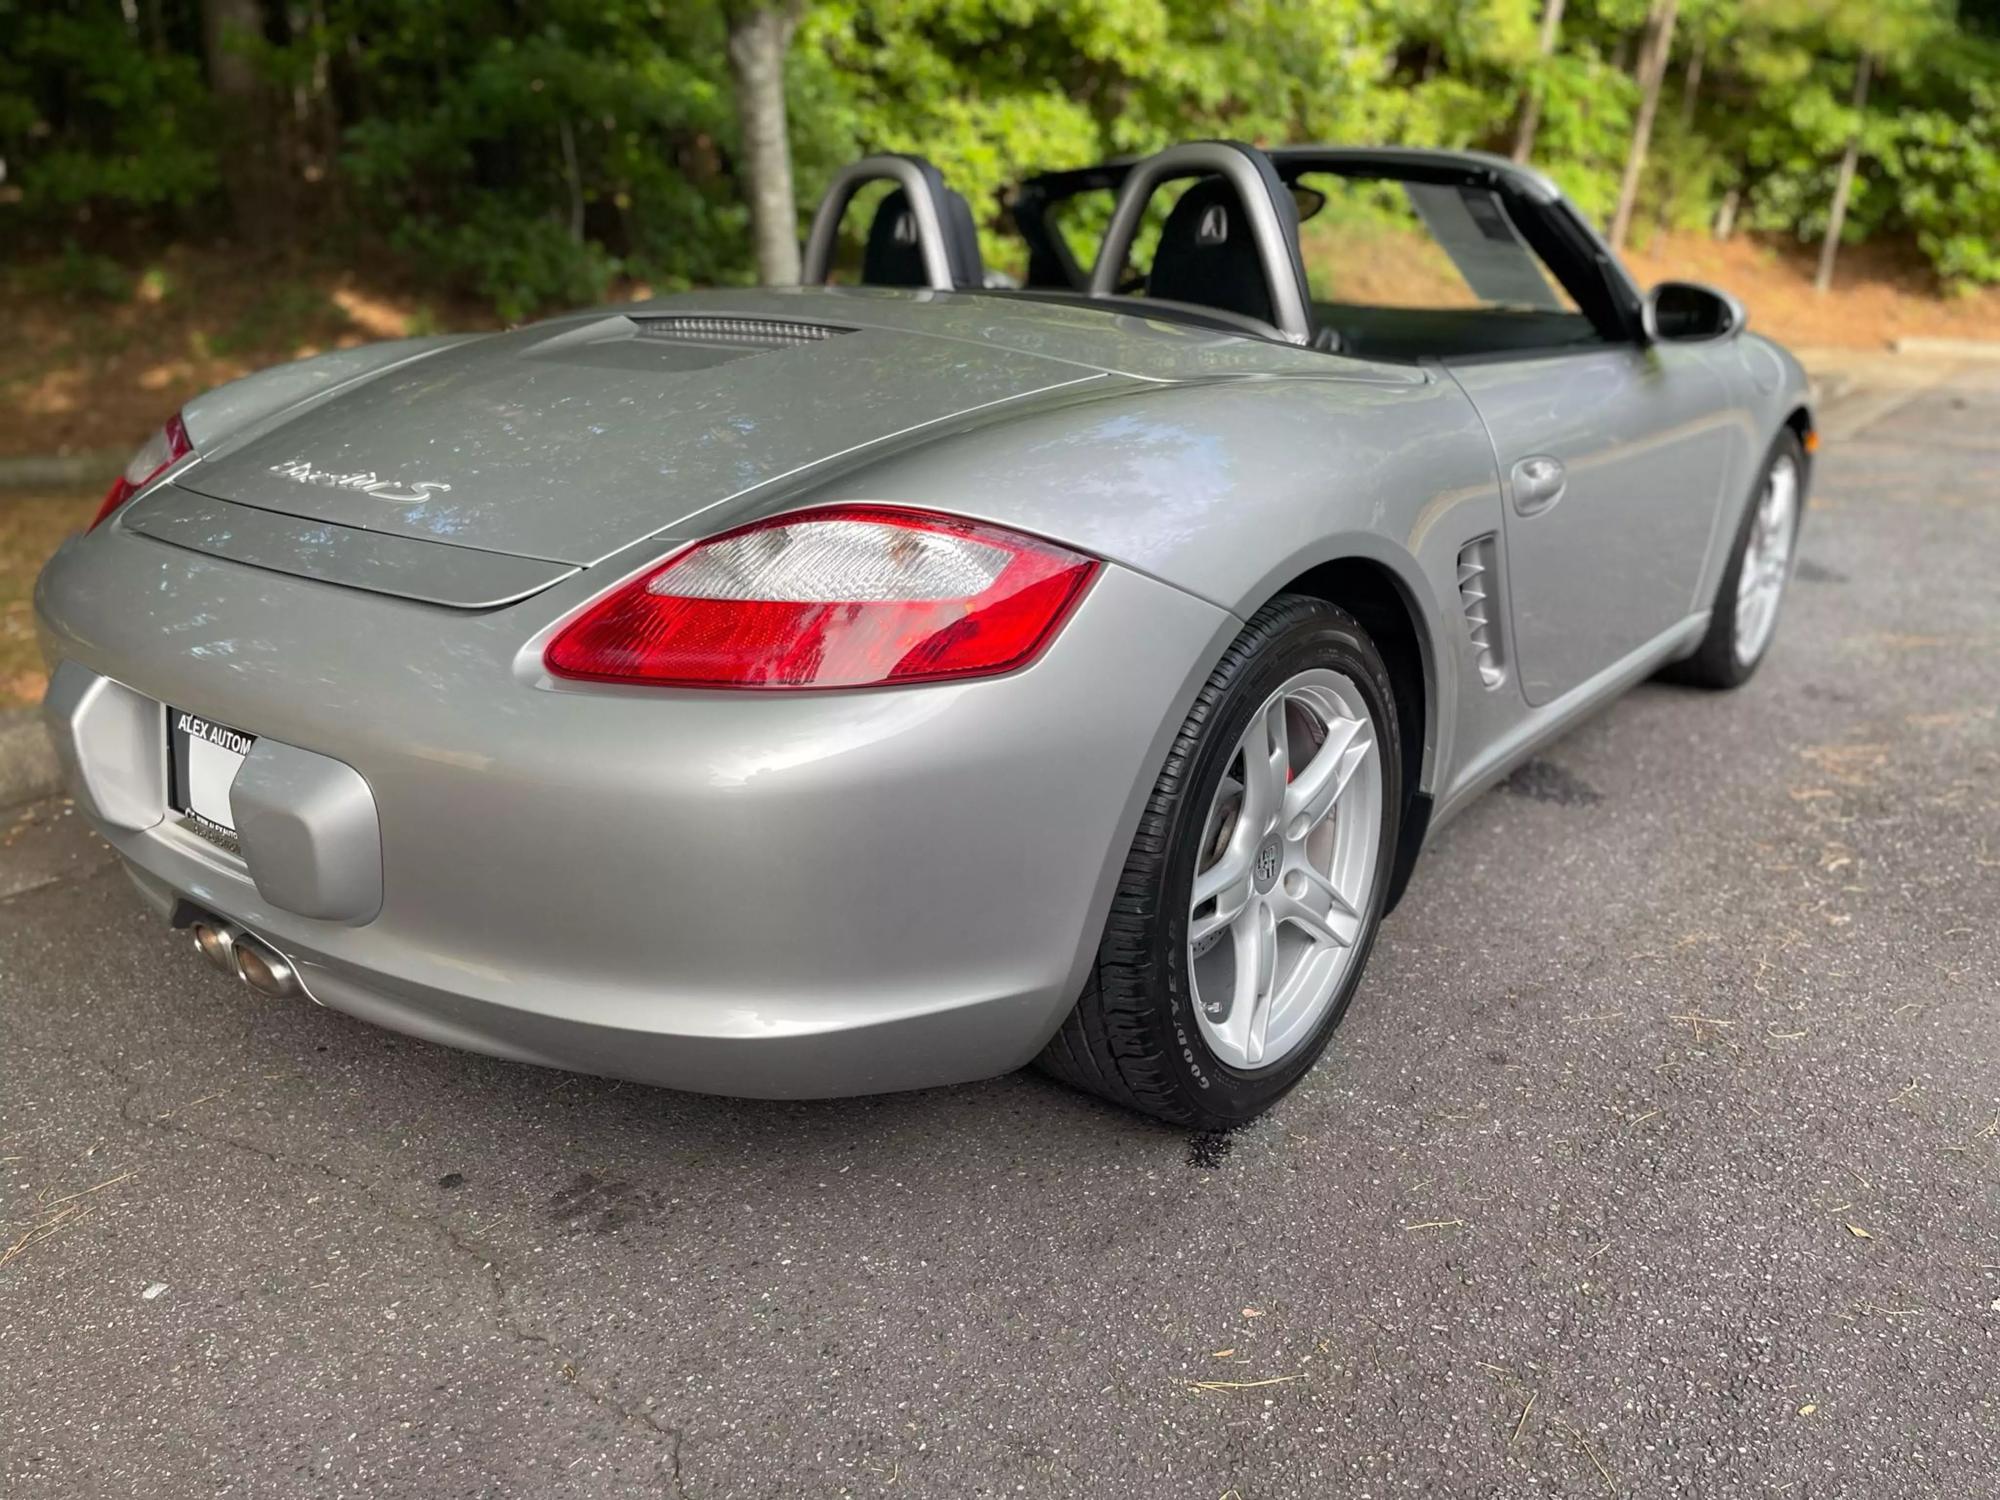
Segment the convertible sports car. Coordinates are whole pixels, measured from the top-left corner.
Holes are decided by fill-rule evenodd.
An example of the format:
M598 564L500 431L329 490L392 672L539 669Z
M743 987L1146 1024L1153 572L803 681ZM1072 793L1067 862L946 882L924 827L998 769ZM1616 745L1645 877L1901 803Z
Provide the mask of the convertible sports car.
M1075 1085L1174 1122L1223 1129L1268 1108L1324 1051L1428 834L1538 747L1649 674L1721 688L1746 680L1773 639L1814 446L1802 371L1723 295L1686 283L1640 293L1602 242L1542 175L1475 153L1196 144L1025 184L1010 204L1027 274L988 273L967 206L918 158L874 157L840 174L807 241L805 287L691 294L578 314L495 335L381 343L268 371L193 400L136 456L94 525L48 563L35 598L52 675L46 709L78 801L153 906L260 994L300 996L428 1039L518 1059L712 1092L809 1097L940 1085L1039 1064ZM842 218L872 206L855 272Z

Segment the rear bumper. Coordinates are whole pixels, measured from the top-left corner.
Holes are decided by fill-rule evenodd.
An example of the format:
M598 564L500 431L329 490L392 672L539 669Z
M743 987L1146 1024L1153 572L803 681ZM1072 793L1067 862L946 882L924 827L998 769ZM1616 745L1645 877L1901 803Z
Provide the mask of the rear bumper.
M926 1012L897 1012L888 1002L822 1018L824 1023L758 1032L692 1029L713 1019L678 1012L665 997L620 1025L629 1009L572 993L561 1011L527 1009L456 990L423 986L250 930L291 962L307 999L375 1025L444 1046L531 1064L709 1094L762 1098L814 1098L886 1092L966 1081L1019 1067L1036 1053L1055 1023L1044 1024L1040 999L1033 994L967 1000ZM189 898L128 855L122 865L144 901L165 920ZM723 1008L730 997L716 994L713 1004Z
M1207 664L1236 627L1227 613L1135 574L1107 567L1048 655L1027 670L997 681L861 693L782 695L670 693L557 685L534 670L523 645L603 583L581 578L508 610L455 613L261 571L134 536L112 526L67 545L48 566L36 594L47 654L140 694L352 769L364 784L380 846L380 907L343 921L293 910L313 880L270 845L231 855L166 820L142 828L94 817L152 904L164 913L180 898L239 923L290 958L318 1002L427 1039L511 1058L708 1092L799 1098L920 1087L1006 1072L1034 1056L1080 989L1146 790ZM94 748L69 743L65 759L80 766Z

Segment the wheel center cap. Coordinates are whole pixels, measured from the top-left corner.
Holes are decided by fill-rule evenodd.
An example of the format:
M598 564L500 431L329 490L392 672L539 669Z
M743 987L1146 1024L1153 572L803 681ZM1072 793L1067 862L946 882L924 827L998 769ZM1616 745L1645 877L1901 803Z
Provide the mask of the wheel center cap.
M1282 842L1275 836L1266 841L1257 851L1253 869L1253 876L1256 891L1261 894L1269 891L1276 882L1282 867Z

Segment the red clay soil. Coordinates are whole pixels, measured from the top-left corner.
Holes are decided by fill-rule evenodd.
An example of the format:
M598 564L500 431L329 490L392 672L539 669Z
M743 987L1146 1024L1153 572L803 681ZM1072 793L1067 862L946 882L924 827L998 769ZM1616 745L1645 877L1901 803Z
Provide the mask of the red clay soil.
M1667 278L1704 281L1730 291L1747 305L1753 328L1796 347L1887 348L1898 338L1915 336L2000 340L2000 287L1957 295L1942 293L1927 265L1908 247L1865 245L1844 247L1837 261L1833 288L1824 295L1812 289L1817 247L1739 237L1722 243L1700 234L1657 235L1650 243L1629 250L1625 258L1635 277L1645 286Z

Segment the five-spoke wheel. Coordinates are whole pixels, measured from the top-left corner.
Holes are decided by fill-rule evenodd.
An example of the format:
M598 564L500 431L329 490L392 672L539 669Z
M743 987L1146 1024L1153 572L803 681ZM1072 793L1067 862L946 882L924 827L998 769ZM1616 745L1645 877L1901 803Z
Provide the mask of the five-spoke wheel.
M1766 469L1738 575L1734 627L1734 650L1737 661L1745 666L1756 663L1766 649L1775 630L1780 604L1791 573L1792 552L1798 517L1799 467L1789 452L1776 455Z
M1350 678L1322 667L1294 675L1260 704L1235 747L1229 771L1213 797L1202 832L1202 862L1192 882L1188 937L1197 1019L1210 1049L1230 1066L1247 1070L1278 1062L1312 1032L1330 1004L1353 954L1372 883L1382 815L1381 757L1366 703Z

